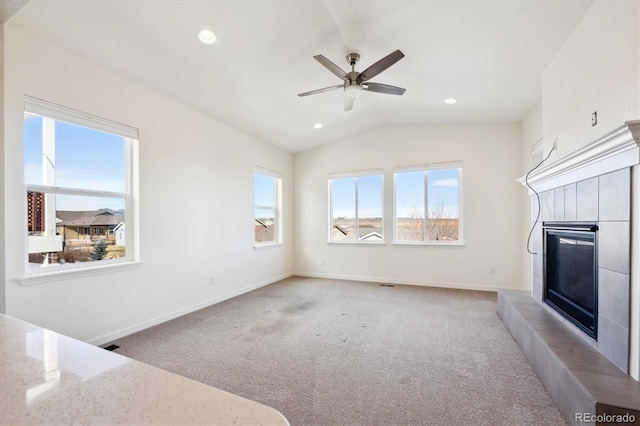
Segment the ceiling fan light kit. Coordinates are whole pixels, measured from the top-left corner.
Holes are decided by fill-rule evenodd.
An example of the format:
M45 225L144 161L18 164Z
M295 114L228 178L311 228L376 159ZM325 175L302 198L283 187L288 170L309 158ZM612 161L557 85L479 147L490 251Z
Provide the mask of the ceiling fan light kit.
M362 87L358 85L347 85L349 86L345 86L344 91L345 89L345 96L350 97L357 97L361 95L362 93L363 87Z
M346 55L346 59L351 67L351 72L346 72L322 55L313 56L317 61L335 75L343 80L343 84L328 87L298 94L301 97L327 92L342 88L345 93L345 111L350 111L353 107L356 97L360 96L362 91L366 91L396 95L401 95L405 92L404 88L378 83L368 81L384 71L404 57L404 55L400 50L396 50L359 73L355 71L355 67L361 56L355 52L351 52Z

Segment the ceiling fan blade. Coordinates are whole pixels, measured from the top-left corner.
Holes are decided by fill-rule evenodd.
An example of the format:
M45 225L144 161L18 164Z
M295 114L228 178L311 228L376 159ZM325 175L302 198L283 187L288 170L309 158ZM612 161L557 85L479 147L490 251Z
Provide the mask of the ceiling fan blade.
M332 86L307 92L301 93L297 95L300 97L317 94L326 92L331 91L337 89L344 88L344 85L335 85L337 86Z
M355 102L355 97L345 96L345 103L344 107L345 111L351 111Z
M315 55L314 58L315 59L326 68L334 74L343 80L348 80L349 78L348 74L338 66L328 59L322 55Z
M390 54L373 64L358 75L357 82L360 83L364 82L374 77L387 69L405 56L400 50L396 50Z
M387 94L398 95L403 95L406 89L390 85L383 84L370 82L362 83L362 90L368 91Z

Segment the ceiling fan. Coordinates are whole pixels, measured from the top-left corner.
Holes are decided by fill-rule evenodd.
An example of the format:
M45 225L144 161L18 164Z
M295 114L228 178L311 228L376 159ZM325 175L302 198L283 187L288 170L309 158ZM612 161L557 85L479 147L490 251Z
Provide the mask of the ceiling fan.
M345 82L341 85L337 85L302 93L297 95L301 97L330 91L343 88L345 93L345 111L350 111L353 107L356 98L364 91L374 92L386 94L401 95L405 92L404 88L379 83L369 82L369 80L387 69L405 56L400 50L396 50L359 73L355 71L355 65L360 58L360 54L353 52L346 54L346 61L351 65L351 72L346 72L322 55L317 55L313 57L326 68Z

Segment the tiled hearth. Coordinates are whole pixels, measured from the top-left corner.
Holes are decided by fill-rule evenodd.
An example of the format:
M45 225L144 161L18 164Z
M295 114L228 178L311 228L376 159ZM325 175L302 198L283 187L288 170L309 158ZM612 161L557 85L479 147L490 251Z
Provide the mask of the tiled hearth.
M579 337L553 314L532 299L529 292L512 290L498 290L498 313L517 343L569 423L573 425L595 424L592 422L582 422L578 416L585 414L601 415L603 420L607 419L606 415L634 416L635 421L627 424L640 424L640 383L629 376L608 360L592 346ZM596 424L617 424L613 422L604 421Z
M631 256L632 219L638 212L633 210L632 195L632 182L640 160L640 121L628 122L598 139L544 165L529 176L528 182L541 196L541 216L533 231L531 292L500 291L498 295L498 313L567 419L571 424L580 423L575 413L633 413L640 425L640 383L629 376L631 333L638 333L637 315L638 302L631 299L631 278L634 270ZM588 336L544 302L543 233L541 222L587 222L597 224L598 301L597 320L597 341ZM530 191L533 220L537 214L538 203L534 193Z

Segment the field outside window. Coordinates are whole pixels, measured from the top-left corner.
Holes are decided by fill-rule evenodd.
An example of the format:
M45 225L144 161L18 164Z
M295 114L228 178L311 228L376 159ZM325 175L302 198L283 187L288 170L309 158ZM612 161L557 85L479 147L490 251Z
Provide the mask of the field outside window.
M446 165L434 165L430 166L401 168L394 173L394 242L411 244L430 243L462 243L462 168L460 162Z

